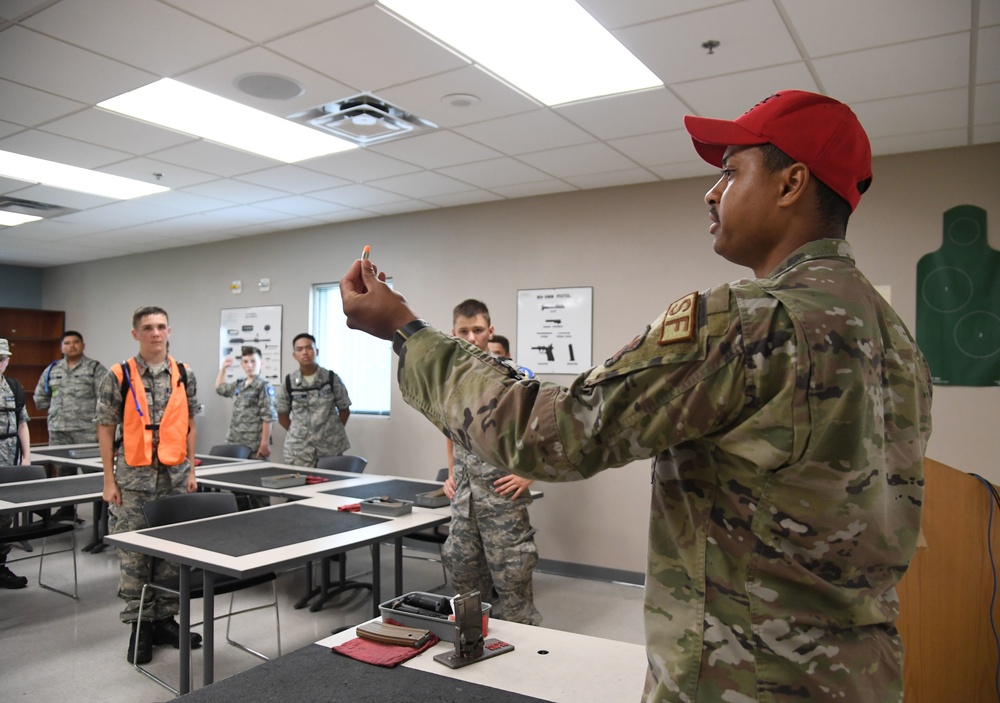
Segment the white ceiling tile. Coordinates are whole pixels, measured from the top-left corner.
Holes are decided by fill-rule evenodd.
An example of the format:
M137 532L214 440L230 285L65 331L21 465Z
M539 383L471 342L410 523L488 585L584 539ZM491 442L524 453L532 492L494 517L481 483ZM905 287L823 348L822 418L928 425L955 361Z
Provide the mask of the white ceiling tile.
M1000 25L978 31L978 42L976 60L976 82L981 84L1000 81Z
M494 201L504 199L500 196L485 190L474 190L460 193L442 195L440 196L430 196L423 199L440 207L452 207L477 203Z
M354 89L262 47L255 47L177 76L179 81L277 116L286 117L326 103L349 97L355 93ZM256 73L284 76L299 83L303 89L302 95L284 100L278 100L255 97L243 92L235 86L235 81L242 76Z
M430 169L445 167L489 159L501 156L497 151L450 131L439 131L403 138L380 145L372 145L371 150L396 159Z
M495 192L508 198L513 198L530 197L540 195L578 190L576 187L564 181L555 179L550 180L502 186L490 189Z
M967 84L969 76L969 33L963 33L824 58L813 62L820 81L831 96L848 103L959 87Z
M363 93L378 90L460 67L468 63L436 42L416 32L377 7L367 7L295 33L268 43L268 48L355 87Z
M263 41L370 4L375 0L296 0L278 5L271 2L249 2L242 0L167 0L168 3L220 26L229 28L235 33L256 41Z
M379 188L414 198L460 192L472 189L468 185L442 175L432 172L425 171L417 173L376 180L370 184Z
M653 20L699 10L716 5L729 3L733 0L629 0L625 3L620 0L579 0L577 2L605 27L609 29L616 29Z
M381 90L378 96L404 110L444 128L485 121L508 115L535 110L541 106L538 102L514 89L476 66L466 66L458 69ZM465 106L457 107L443 98L456 94L475 96L480 102Z
M304 168L339 177L349 181L360 183L376 179L420 171L418 166L407 164L364 148L360 148L309 160L304 163Z
M535 168L513 158L504 157L496 159L440 169L441 173L481 188L494 188L498 186L510 185L522 182L541 181L549 179L549 175Z
M220 176L233 176L274 166L274 160L248 153L240 150L222 146L205 140L199 140L178 146L158 151L148 155L156 159Z
M90 234L88 229L65 221L61 216L54 218L48 218L18 226L18 233L25 238L49 242L56 242ZM2 233L8 233L10 229L5 229ZM0 234L0 238L4 238L4 234Z
M85 108L83 103L67 99L4 80L0 80L0 118L16 124L31 127Z
M136 154L144 154L196 140L197 138L113 113L99 108L89 109L44 125L41 130L97 145L124 150Z
M375 217L376 214L368 211L349 208L321 215L315 216L315 219L329 223L351 221Z
M680 123L687 109L674 95L664 88L659 88L597 99L554 108L556 112L596 137L603 140L650 133L673 127Z
M993 83L988 85L980 85L975 88L976 101L975 102L974 125L979 125L1000 124L1000 83Z
M321 199L347 207L362 208L377 204L383 204L405 200L406 198L397 193L393 193L367 185L353 184L330 189L312 192L309 196Z
M255 206L262 209L271 210L291 215L298 215L311 216L330 212L342 209L342 206L326 201L304 196L287 196L285 197L256 203Z
M873 155L885 155L897 153L963 146L967 144L968 134L965 128L951 130L929 131L908 135L897 135L871 139ZM874 183L878 183L876 170L876 179Z
M545 110L529 112L456 128L456 132L508 155L516 155L538 150L584 143L595 140L592 136L581 130L553 112Z
M124 152L99 146L60 136L42 133L37 130L27 130L0 140L0 149L38 158L46 159L83 168L95 168L128 158L129 154Z
M684 128L667 132L610 140L609 144L642 166L649 166L688 161L695 153L690 137Z
M20 180L0 176L0 194L8 194L26 189L31 187L35 187L35 184Z
M257 201L273 199L284 196L285 192L275 189L231 179L220 179L187 187L182 190L199 195L242 204L249 204Z
M874 47L906 42L940 35L969 30L971 23L971 0L950 0L946 2L902 0L838 0L834 2L817 2L813 0L782 0L782 5L793 24L809 55L813 58Z
M1000 0L980 0L979 5L979 26L983 27L1000 24Z
M668 84L796 61L802 58L772 0L745 0L737 3L690 13L614 32L634 54L662 80ZM722 43L710 56L700 44L711 38Z
M885 137L911 135L927 132L966 128L968 121L968 93L966 89L948 91L853 104L852 108L872 141Z
M974 134L973 144L983 144L1000 142L1000 124L989 124L975 127Z
M389 215L434 209L438 207L429 202L414 200L403 203L392 203L381 205L372 205L368 209L381 215Z
M20 125L0 120L0 138L6 137L24 130L24 127Z
M152 183L156 183L172 189L180 188L214 180L219 176L151 158L139 157L113 164L98 170L112 174Z
M62 0L23 22L25 26L77 46L162 76L168 76L248 46L248 41L155 0ZM107 22L107 17L127 14L130 19L130 30L124 33L117 22Z
M4 0L0 6L0 18L13 20L37 11L41 7L50 4L52 0Z
M634 168L624 170L590 174L565 178L567 181L582 189L587 189L622 186L659 180L652 172L642 168Z
M761 100L779 90L792 89L820 92L804 62L788 64L704 79L672 86L673 90L688 104L696 115L733 120ZM676 126L683 126L681 121Z
M14 197L36 201L80 210L110 204L118 201L114 199L37 184L18 190Z
M704 177L706 190L718 180L719 170L700 159L649 167L652 171L665 180L669 180L696 177Z
M559 178L564 178L602 172L623 170L635 167L635 163L620 153L603 143L595 142L586 144L559 148L522 155L520 159L540 170Z
M316 172L292 165L281 165L264 170L241 174L238 180L292 193L299 193L331 188L349 183L344 179Z
M70 99L93 104L152 82L156 77L148 73L21 27L16 26L0 32L0 77Z

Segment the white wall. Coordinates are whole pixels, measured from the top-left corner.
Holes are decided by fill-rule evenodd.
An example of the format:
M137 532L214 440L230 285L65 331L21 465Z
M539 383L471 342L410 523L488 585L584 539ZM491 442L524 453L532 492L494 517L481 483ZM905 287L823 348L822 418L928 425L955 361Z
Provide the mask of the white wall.
M217 370L217 332L221 307L283 305L284 373L293 369L290 338L308 327L308 294L313 283L338 280L366 243L372 245L372 258L425 319L450 330L452 306L469 296L488 303L497 331L516 343L516 290L524 288L594 286L594 360L597 364L630 340L674 300L690 292L750 274L713 254L703 196L712 180L702 178L497 202L373 219L49 269L44 273L44 308L65 310L67 326L85 333L88 353L108 364L136 352L129 333L131 312L140 305L157 304L171 313L171 352L194 367L207 415L199 420L199 449L224 441L231 407L211 389ZM876 285L891 285L892 301L912 330L914 324L916 263L920 256L941 246L942 211L959 204L979 205L995 216L1000 206L1000 193L991 174L1000 157L1000 144L877 158L874 184L852 220L848 235L863 270ZM531 509L542 558L641 572L645 567L646 520L650 481L648 462L640 462L578 484L541 484L546 496ZM1000 483L999 389L936 388L933 436L928 452L932 458ZM430 478L445 462L443 436L404 403L394 388L391 418L352 417L348 427L353 452L369 458L369 471ZM259 294L255 281L269 276L272 292ZM235 297L228 288L233 279L242 279L245 292ZM551 376L544 379L567 383L567 377Z

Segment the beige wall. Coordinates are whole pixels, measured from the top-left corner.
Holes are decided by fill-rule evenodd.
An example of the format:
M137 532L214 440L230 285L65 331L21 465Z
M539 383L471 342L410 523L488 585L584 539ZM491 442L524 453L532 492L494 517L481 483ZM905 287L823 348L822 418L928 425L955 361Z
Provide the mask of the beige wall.
M231 407L212 391L218 360L217 333L221 308L282 304L285 340L307 328L310 285L337 280L366 243L372 245L372 259L393 278L419 315L448 330L452 306L465 297L479 297L489 304L497 331L516 340L516 290L523 288L594 286L594 362L602 361L635 336L672 301L692 291L750 274L713 255L703 199L710 177L433 210L48 269L44 275L44 308L65 309L67 325L85 333L90 354L109 364L136 351L129 333L131 311L140 304L159 304L171 312L173 354L193 366L207 414L199 420L199 448L223 441ZM852 219L849 235L862 269L875 284L891 286L892 302L912 329L915 316L915 271L918 257L941 246L942 211L959 204L976 204L996 216L1000 195L993 172L1000 157L1000 144L878 158L874 186ZM650 481L648 462L639 462L578 484L542 485L546 497L531 508L542 558L631 571L644 571L647 511ZM1000 481L999 389L936 388L934 417L935 431L927 454L938 461ZM431 478L445 462L443 437L402 401L394 389L391 418L352 417L348 430L354 453L368 457L370 471ZM271 278L271 293L260 294L254 283L261 277ZM228 288L233 278L244 281L244 293L234 297ZM285 349L282 375L295 365ZM569 381L556 375L545 380Z

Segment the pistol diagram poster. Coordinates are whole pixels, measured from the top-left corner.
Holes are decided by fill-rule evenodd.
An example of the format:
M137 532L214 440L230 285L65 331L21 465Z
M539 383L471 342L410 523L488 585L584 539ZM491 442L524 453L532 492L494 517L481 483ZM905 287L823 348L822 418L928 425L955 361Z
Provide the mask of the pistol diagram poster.
M262 355L262 376L274 385L278 385L281 368L281 331L282 305L273 306L230 308L222 308L219 334L220 344L219 366L227 356L234 356L235 362L226 370L225 381L231 382L245 376L240 364L242 346L252 346L258 348Z
M593 310L593 287L588 287L574 288L531 289L518 291L517 324L517 363L530 369L535 373L566 374L576 374L591 367Z

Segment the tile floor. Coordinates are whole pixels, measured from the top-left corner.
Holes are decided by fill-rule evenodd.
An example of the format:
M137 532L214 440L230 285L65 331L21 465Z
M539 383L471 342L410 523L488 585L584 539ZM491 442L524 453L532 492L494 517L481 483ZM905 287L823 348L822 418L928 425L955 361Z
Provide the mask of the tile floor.
M120 602L115 595L118 577L118 559L113 549L95 555L77 551L80 595L79 602L37 586L37 558L11 565L13 572L29 578L29 586L21 590L0 590L0 700L27 703L58 701L100 701L104 703L145 703L170 700L172 694L133 669L124 659L130 630L119 621ZM535 601L547 627L642 644L642 588L544 573L535 573ZM334 629L369 619L371 607L368 590L352 591L336 597L317 613L292 608L305 589L305 572L302 567L278 574L282 650L287 653L325 637ZM275 653L273 610L261 610L233 620L233 637L257 645L267 655ZM255 666L261 661L225 643L225 621L216 624L216 680ZM413 558L404 559L405 590L431 590L443 582L439 563ZM61 587L71 586L72 567L69 553L45 559L45 581ZM178 651L156 646L150 669L173 682L177 681ZM393 570L391 546L383 547L383 600L390 597ZM363 580L367 552L358 550L349 554L348 573ZM89 506L81 511L87 522L77 530L78 546L88 543L91 532ZM237 607L251 599L269 596L269 587L237 595ZM201 682L201 651L195 651L193 667L196 686ZM217 614L229 605L227 597L220 597L216 603ZM200 601L195 601L195 617L200 617ZM408 548L407 554L420 555L428 553ZM15 547L11 559L25 554Z

